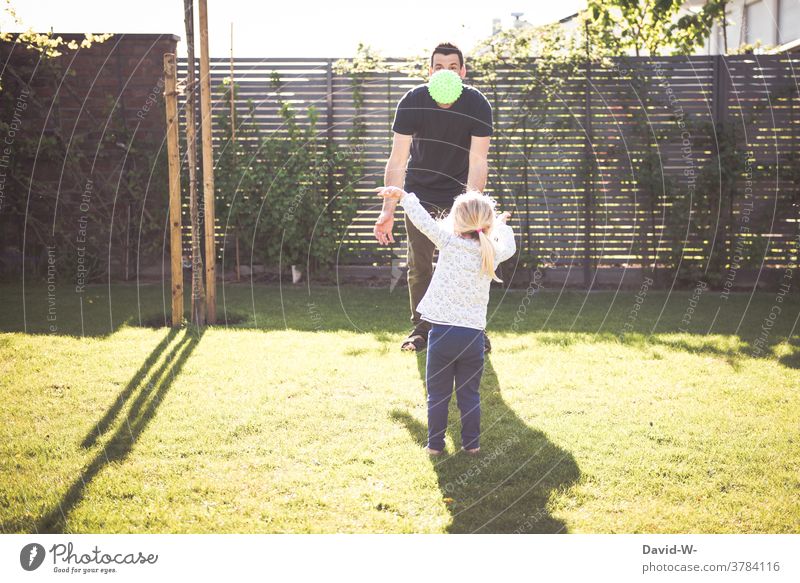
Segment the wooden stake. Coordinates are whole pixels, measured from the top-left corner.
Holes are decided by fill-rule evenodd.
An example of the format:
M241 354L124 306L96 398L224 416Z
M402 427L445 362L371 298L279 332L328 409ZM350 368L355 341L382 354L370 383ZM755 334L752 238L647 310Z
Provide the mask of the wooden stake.
M239 238L238 227L235 231L235 251L236 255L235 260L236 266L236 281L239 282L241 281L240 264Z
M229 60L230 66L230 109L231 131L231 145L233 148L234 155L238 157L235 146L235 129L236 125L235 108L235 83L234 70L233 47L233 22L231 22L230 45L230 56ZM235 258L236 280L237 282L241 281L240 268L239 233L238 225L235 231Z
M230 63L230 108L231 130L231 140L235 142L235 129L236 125L235 118L235 96L234 71L233 48L233 22L231 22L231 34L230 57L229 61Z
M200 76L201 127L203 146L203 164L205 227L205 240L206 262L205 267L206 299L207 311L206 315L207 323L216 324L216 270L215 221L215 201L212 132L210 75L208 37L207 0L199 0L200 53Z
M196 96L194 34L193 0L184 0L184 11L187 42L188 63L186 113L187 160L189 174L189 197L192 250L192 281L191 306L192 322L198 326L204 326L206 322L206 306L203 279L203 262L201 251L199 215L196 172L197 168L195 104Z
M177 78L175 53L166 53L164 57L165 97L167 129L167 140L169 183L170 243L172 298L172 326L181 326L184 311L183 296L182 252L181 231L181 196L180 173L179 136L177 105Z

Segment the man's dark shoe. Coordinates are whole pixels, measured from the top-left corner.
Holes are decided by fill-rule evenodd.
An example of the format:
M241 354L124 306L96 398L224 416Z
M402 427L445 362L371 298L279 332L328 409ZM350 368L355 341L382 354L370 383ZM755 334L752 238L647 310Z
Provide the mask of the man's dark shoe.
M419 352L427 349L428 329L424 327L418 327L411 332L408 337L404 339L401 345L401 350L406 351L414 351Z
M417 334L413 334L406 337L403 341L401 345L401 350L406 351L414 351L418 352L426 349L427 345L426 339L422 336Z

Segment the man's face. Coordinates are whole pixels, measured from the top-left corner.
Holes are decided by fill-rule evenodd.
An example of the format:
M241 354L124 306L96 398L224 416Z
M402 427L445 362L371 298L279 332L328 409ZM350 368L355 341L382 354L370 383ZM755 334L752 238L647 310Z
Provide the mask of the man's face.
M433 54L433 66L429 68L429 76L440 70L447 69L451 70L458 74L463 80L466 76L466 67L459 64L459 57L457 54L445 55L439 53Z

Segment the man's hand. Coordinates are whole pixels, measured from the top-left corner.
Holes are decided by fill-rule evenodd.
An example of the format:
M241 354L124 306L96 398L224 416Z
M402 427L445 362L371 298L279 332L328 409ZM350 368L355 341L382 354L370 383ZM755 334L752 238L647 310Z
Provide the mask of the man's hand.
M375 224L373 232L378 242L384 245L388 244L389 242L394 243L394 239L392 234L392 230L394 221L393 212L382 211L379 216Z
M385 201L384 207L377 220L373 232L378 242L384 245L395 242L393 236L392 231L394 220L393 212L396 202L406 193L400 188L389 185L384 187L378 187L374 189Z
M504 223L506 223L509 218L510 218L511 214L509 211L506 211L497 216L497 219Z

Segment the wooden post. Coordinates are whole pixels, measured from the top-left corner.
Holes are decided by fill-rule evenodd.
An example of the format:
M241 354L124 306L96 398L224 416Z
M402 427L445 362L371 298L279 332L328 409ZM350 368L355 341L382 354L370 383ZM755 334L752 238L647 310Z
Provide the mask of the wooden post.
M591 121L591 88L590 84L592 63L589 45L589 25L586 21L586 47L584 107L584 128L586 136L584 144L584 152L586 167L586 174L584 178L584 197L583 201L584 213L584 246L583 269L583 282L586 289L591 289L593 272L593 243L592 239L593 229L593 161Z
M235 129L236 125L235 104L235 84L233 46L233 22L231 22L230 53L230 113L231 135L231 146L233 149L233 154L238 161L238 154L235 145ZM241 281L240 264L239 233L238 222L234 231L235 235L235 258L236 280L237 282Z
M205 266L206 294L206 319L208 324L216 324L216 284L215 205L211 104L210 72L209 60L207 7L207 0L199 0L200 52L200 88L201 110L201 129L203 145L203 164L205 227L205 242L206 262Z
M235 129L236 125L235 114L235 92L234 69L233 46L233 22L231 22L231 33L230 56L230 109L231 131L231 142L235 141Z
M235 255L236 255L235 259L236 279L237 283L241 281L240 260L239 235L238 227L235 231Z
M200 227L199 222L199 210L197 186L196 118L196 93L194 35L193 0L184 0L184 14L187 40L188 66L187 72L186 125L187 158L189 181L189 200L191 231L192 265L191 312L191 322L198 326L204 326L206 322L206 304L204 288L204 276Z
M125 243L125 281L129 280L130 272L129 274L130 252L130 229L131 209L131 205L129 202L127 205L127 218L126 222Z
M169 184L170 244L172 295L172 326L181 326L184 311L183 298L182 250L181 233L181 200L179 138L177 104L177 78L175 53L165 53L164 58L165 96L167 131L167 140Z

